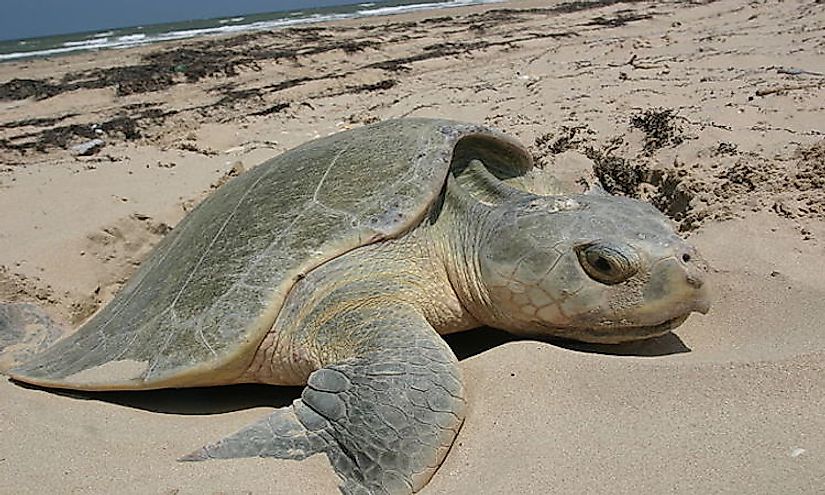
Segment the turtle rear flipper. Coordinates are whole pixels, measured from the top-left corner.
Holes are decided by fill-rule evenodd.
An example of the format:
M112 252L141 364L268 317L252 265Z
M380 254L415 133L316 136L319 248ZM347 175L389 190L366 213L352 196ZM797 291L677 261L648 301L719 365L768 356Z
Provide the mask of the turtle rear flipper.
M320 369L311 374L301 398L288 407L279 409L267 418L181 459L197 460L262 456L289 459L302 459L316 453L326 453L334 469L344 481L341 488L344 493L412 493L422 488L432 476L446 455L463 421L465 404L457 360L451 350L424 318L412 309L397 308L378 310L359 308L336 316L330 325L347 321L361 322L358 329L351 329L365 339L363 352Z
M63 329L41 308L36 305L28 303L0 303L0 372L4 372L28 360L54 343L63 334Z

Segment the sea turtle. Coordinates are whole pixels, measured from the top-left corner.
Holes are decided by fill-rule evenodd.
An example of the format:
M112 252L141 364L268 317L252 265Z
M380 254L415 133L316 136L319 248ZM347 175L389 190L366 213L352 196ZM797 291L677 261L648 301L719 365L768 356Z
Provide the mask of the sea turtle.
M242 174L209 196L164 238L119 294L76 332L9 373L14 380L47 387L87 390L135 390L254 382L284 385L306 385L299 400L230 436L187 455L182 460L269 456L294 460L325 452L341 480L344 493L411 493L421 489L438 469L464 420L465 396L457 358L439 335L487 325L521 335L555 336L586 341L613 343L662 335L681 323L693 311L706 311L708 302L696 251L675 234L669 221L648 203L604 194L539 195L529 192L532 163L529 153L513 138L481 126L442 120L399 118L310 141Z

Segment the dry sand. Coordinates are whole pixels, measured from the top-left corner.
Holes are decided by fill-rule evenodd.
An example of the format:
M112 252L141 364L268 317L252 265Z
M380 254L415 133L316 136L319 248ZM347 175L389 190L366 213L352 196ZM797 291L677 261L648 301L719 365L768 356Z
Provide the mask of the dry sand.
M481 122L509 132L530 146L539 161L573 188L596 175L612 190L649 199L672 216L710 263L716 303L708 316L694 315L670 337L622 347L565 346L533 341L512 341L489 331L454 338L471 398L471 409L453 450L424 493L825 493L825 248L825 17L820 0L746 2L725 0L693 3L605 1L591 4L529 1L90 54L0 65L0 84L16 78L45 81L0 85L0 300L35 302L75 325L108 301L165 231L214 188L234 174L309 139L374 120L405 116L434 116ZM301 463L266 459L180 464L173 459L233 431L294 398L299 390L249 386L199 390L65 396L0 381L0 493L331 493L337 480L322 455ZM68 148L95 136L94 123L107 143L96 155L75 158Z

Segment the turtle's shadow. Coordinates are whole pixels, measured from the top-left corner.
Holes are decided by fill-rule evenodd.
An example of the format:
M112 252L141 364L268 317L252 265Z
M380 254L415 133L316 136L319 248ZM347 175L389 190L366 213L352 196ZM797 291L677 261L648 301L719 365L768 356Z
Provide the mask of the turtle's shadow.
M294 387L248 384L178 389L166 389L142 391L127 391L93 392L45 388L14 381L18 386L39 390L45 390L54 394L77 399L102 401L127 407L168 414L193 415L201 415L218 414L258 407L282 407L290 405L292 401L300 397L302 387Z
M670 332L662 336L641 341L630 342L621 344L594 344L555 338L540 339L543 342L567 349L587 353L620 356L657 357L692 352L677 334ZM501 330L486 327L475 330L446 336L445 339L460 361L483 353L506 343L530 340L536 342L535 338L526 338L515 336Z
M90 392L56 389L44 389L55 394L80 399L101 401L159 413L189 415L200 415L217 414L259 407L286 407L300 396L303 387L287 387L251 384L212 387L114 392ZM555 339L544 341L550 344L580 352L648 357L663 356L691 351L676 334L669 333L664 336L639 342L614 345L589 344ZM481 354L506 343L527 340L493 328L482 328L476 330L445 336L446 340L460 361ZM44 390L42 388L15 381L21 387Z

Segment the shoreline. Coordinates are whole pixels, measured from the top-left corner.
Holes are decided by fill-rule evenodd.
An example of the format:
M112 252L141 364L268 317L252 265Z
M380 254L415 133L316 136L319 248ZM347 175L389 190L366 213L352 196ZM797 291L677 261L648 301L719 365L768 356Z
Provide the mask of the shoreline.
M447 5L427 4L423 6L412 4L346 12L350 8L363 7L367 4L358 4L312 9L308 11L327 12L326 17L318 13L304 17L294 17L293 14L300 14L304 11L291 11L247 14L243 15L154 24L145 26L129 26L14 40L0 40L0 45L8 43L27 44L45 42L51 39L65 39L64 44L43 50L51 53L31 52L39 54L26 55L29 52L0 53L0 64L16 61L36 60L113 50L152 47L162 43L204 40L214 38L239 36L276 31L281 29L302 28L331 23L353 21L357 23L370 19L387 19L397 16L436 13L442 11L446 13L458 9L506 3L507 0L478 0L479 4L461 5ZM240 22L247 19L259 19L250 24L229 25L233 22ZM109 37L121 32L115 42L110 42ZM336 12L337 8L345 8L343 12ZM153 40L152 35L160 38ZM166 25L169 29L161 30ZM178 26L182 29L171 29Z

